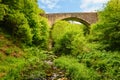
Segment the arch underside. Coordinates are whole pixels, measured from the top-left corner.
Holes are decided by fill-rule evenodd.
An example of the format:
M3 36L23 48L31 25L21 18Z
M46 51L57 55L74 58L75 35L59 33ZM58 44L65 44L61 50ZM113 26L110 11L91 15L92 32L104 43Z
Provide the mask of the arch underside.
M84 33L86 34L89 34L89 30L90 26L89 28L90 25L91 24L86 21L82 19L74 17L67 17L69 18L64 18L59 20L71 21L69 20L74 21L76 21L81 23L85 25L86 26L86 30L88 30ZM52 31L54 27L54 23L55 24L54 22L51 27L50 34L52 37Z
M60 19L62 20L66 20L67 21L71 20L72 21L76 21L81 23L87 26L87 27L91 25L86 21L82 19L75 17L67 17L69 18Z

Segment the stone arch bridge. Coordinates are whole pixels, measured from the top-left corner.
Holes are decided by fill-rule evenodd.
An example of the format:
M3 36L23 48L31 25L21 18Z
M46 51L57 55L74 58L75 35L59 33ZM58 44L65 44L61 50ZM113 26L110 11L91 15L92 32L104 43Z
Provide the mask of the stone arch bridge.
M98 17L97 12L78 12L80 13L77 12L75 13L53 13L43 15L47 18L48 18L49 23L51 26L58 20L67 20L70 21L68 20L76 21L82 23L87 26L91 25L91 24L96 22L98 19Z
M53 28L53 24L58 20L66 20L70 21L68 20L76 21L82 23L88 27L90 26L88 25L92 25L91 24L96 22L98 19L98 17L97 12L83 12L79 13L58 13L44 14L39 14L41 15L49 19L48 20L48 21L51 28L50 33L50 37L48 46L48 50L51 50L53 45L52 32L51 32Z

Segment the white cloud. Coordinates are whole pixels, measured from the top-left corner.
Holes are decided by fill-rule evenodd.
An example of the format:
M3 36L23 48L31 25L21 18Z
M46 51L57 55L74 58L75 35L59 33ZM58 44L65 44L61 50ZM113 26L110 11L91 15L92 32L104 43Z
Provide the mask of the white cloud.
M57 4L59 1L60 0L42 0L38 1L45 5L45 7L49 8L50 9L54 9L52 8L58 7Z
M107 2L109 0L82 0L81 3L80 8L84 11L94 11L100 9L103 5L103 4Z

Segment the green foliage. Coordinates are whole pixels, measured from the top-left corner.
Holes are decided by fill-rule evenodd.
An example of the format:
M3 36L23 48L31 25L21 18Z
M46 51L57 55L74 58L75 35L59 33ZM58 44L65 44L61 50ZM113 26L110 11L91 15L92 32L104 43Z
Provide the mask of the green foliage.
M2 4L1 5L1 0L0 3L0 12L1 10L0 15L0 21L3 20L4 17L6 13L7 7L6 5Z
M75 59L71 57L59 57L59 58L55 60L55 65L59 67L64 70L65 69L67 74L65 75L71 80L94 80L99 79L98 75L96 74L91 70L87 68L84 64L80 63L77 63L79 62Z
M17 12L16 13L8 14L10 15L6 16L4 23L5 23L6 28L8 31L9 32L10 32L12 36L18 40L19 40L25 43L31 43L32 41L32 37L31 30L28 24L27 20L24 15L24 14Z
M78 32L83 34L84 32L83 33L84 26L79 24L70 24L69 22L65 21L58 21L54 24L52 32L52 37L55 42L61 38L62 36L63 38L63 35L67 32L72 31L70 32L74 31L72 32ZM59 33L59 34L58 35L58 33Z
M11 1L7 0L2 0L0 4L0 10L4 13L0 13L0 17L1 23L0 21L1 26L5 28L12 36L16 42L21 42L28 45L28 44L31 45L39 46L43 48L46 48L48 37L48 30L49 32L47 21L46 19L40 16L40 13L44 14L44 11L43 10L38 8L37 1L35 0L9 0Z
M9 48L9 49L6 50L5 54L8 55L12 54L13 52L13 50Z
M49 65L44 64L43 61L44 60L46 59L46 56L43 51L39 50L38 48L32 47L30 48L28 48L24 49L25 54L26 53L23 57L19 58L16 58L12 56L8 56L5 58L0 60L1 64L0 62L0 74L5 74L2 76L0 76L0 79L3 80L17 80L15 79L19 80L28 79L43 78L46 76L45 73L45 68L48 69L45 67ZM4 57L3 55L0 56Z
M70 24L68 22L64 21L58 21L54 24L52 32L52 37L55 42L61 38L66 32L66 27ZM64 27L63 25L64 23ZM59 34L58 35L58 33L59 33Z
M120 22L119 24L120 20L120 14L119 16L120 12L120 0L110 0L107 4L103 11L102 10L99 14L100 18L99 16L99 22L93 26L93 33L90 34L94 35L94 37L98 36L97 40L106 47L103 47L107 50L120 50L120 46L119 48L120 44Z
M1 80L14 80L18 79L19 80L20 76L19 73L20 69L21 71L24 65L24 62L26 62L22 59L17 59L13 57L7 57L2 63L1 65L0 63L0 69L2 70L1 73L4 73L4 76L0 77ZM4 68L3 66L4 63Z
M32 79L37 78L41 77L41 78L45 77L45 71L44 71L47 65L46 66L43 62L44 59L46 59L46 55L44 55L44 51L43 53L39 48L43 48L46 49L49 35L48 33L49 31L48 27L49 27L47 23L47 19L40 16L40 13L44 14L44 12L43 10L38 8L37 1L38 0L0 0L0 41L0 79L3 80L15 80ZM24 51L18 48L18 46L23 48L24 48ZM26 45L30 46L34 46L35 47L28 48ZM17 45L16 47L13 43L14 43ZM24 45L22 44L27 44L25 45ZM23 55L24 52L24 57ZM6 38L7 36L7 40ZM8 40L9 38L9 42ZM6 35L7 34L9 35ZM21 45L23 46L20 46Z
M70 52L75 56L76 56L82 53L89 52L89 51L86 38L81 34L76 34L73 41L71 42L72 46L71 44L72 51Z
M83 30L83 26L75 24L71 24L67 22L63 21L60 21L54 25L52 33L54 42L55 43L54 46L55 54L56 52L59 56L60 53L68 54L72 54L76 56L77 54L78 56L78 54L83 52L85 47L86 47L86 41Z
M120 64L120 56L119 54L120 52L113 52L99 51L95 50L87 53L82 54L81 53L78 57L80 63L86 64L87 67L93 69L100 77L100 79L105 80L113 79L118 80L120 76L119 77L120 72L119 74L120 70L119 68Z
M47 66L49 66L44 63L43 64L43 60L44 60L48 57L43 53L45 52L40 50L40 49L33 47L29 48L24 49L24 51L28 53L25 55L26 62L23 69L21 70L20 74L20 78L21 80L26 79L24 80L28 79L32 80L38 78L45 78L46 74L45 73L45 69L47 69L46 65Z
M33 36L33 43L36 45L38 45L42 47L43 48L47 48L48 40L49 36L48 32L49 34L49 28L47 27L49 27L47 23L47 20L45 18L37 16L36 19L38 18L41 18L41 20L38 19L39 23L37 22L34 23L34 22L31 23L35 24L32 31L34 35ZM38 20L34 20L36 21Z
M41 78L45 78L46 74L45 73L45 69L49 69L45 66L49 66L47 65L43 62L47 57L45 53L44 55L45 51L43 51L37 47L28 47L24 46L22 50L22 48L19 48L19 45L17 46L14 44L13 43L11 40L13 40L12 37L9 37L9 39L5 37L8 36L8 34L5 34L3 30L0 27L0 80L19 80L30 79Z

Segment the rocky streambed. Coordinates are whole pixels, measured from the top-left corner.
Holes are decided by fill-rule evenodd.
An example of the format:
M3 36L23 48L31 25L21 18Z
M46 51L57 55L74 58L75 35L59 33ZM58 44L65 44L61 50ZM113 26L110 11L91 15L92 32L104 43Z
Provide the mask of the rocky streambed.
M54 65L54 59L55 59L58 57L53 54L49 53L47 53L48 58L45 60L44 59L44 64L48 66L45 67L49 67L45 70L46 77L45 75L45 78L36 78L32 80L70 80L66 77L66 73L65 70L63 70L59 68Z
M53 62L55 58L56 60L57 56L50 54L49 55L48 59L44 61L46 64L50 66L48 70L46 70L46 75L47 73L46 80L68 80L65 76L65 70L61 70L61 69L55 66Z

